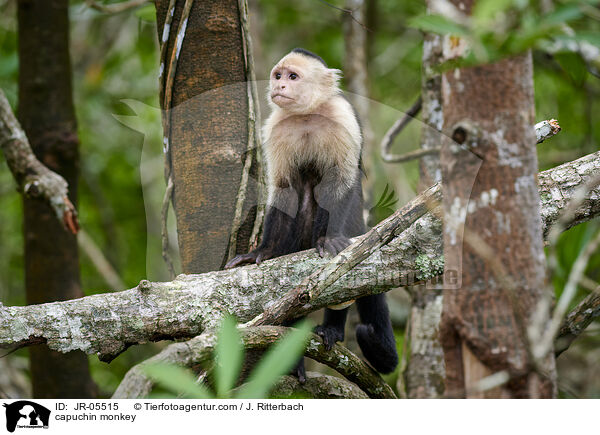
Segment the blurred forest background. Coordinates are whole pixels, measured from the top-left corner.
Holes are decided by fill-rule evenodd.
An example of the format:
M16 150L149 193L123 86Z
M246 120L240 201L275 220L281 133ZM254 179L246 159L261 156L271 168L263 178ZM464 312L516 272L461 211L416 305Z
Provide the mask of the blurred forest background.
M86 295L135 287L141 279L169 280L161 255L160 215L154 212L160 209L165 184L163 176L162 131L158 99L158 77L159 52L154 4L117 14L106 14L91 9L83 1L72 1L70 9L74 97L80 142L79 219L86 236L80 241L82 286ZM393 208L401 206L414 196L418 180L418 160L402 164L385 164L380 160L378 144L385 132L414 102L420 94L423 33L409 25L410 19L425 12L424 1L373 0L369 2L366 19L368 50L369 98L373 100L370 119L374 140L370 149L367 197L373 205L388 184L399 200ZM533 51L536 113L536 121L557 118L563 131L538 147L540 171L596 151L600 142L600 77L591 74L579 54L565 52L550 55L541 48ZM319 54L331 67L343 69L346 59L343 24L342 1L299 0L294 2L267 0L249 0L257 80L267 80L272 64L294 47L303 47ZM23 222L22 198L15 190L14 180L0 156L0 301L6 305L24 305ZM563 397L600 397L600 325L597 321L559 360L559 388ZM0 86L16 110L18 70L16 0L0 0ZM108 365L90 356L92 376L104 394L111 394L129 367L155 353L160 343L131 348ZM563 289L565 277L582 246L600 227L597 220L575 227L562 235L558 251L560 263L554 284L557 294ZM596 44L600 46L600 9L591 8L570 22L571 27L596 35ZM396 141L393 152L402 153L418 149L422 124L413 121ZM397 294L391 304L400 350L404 332L402 294ZM5 358L5 362L27 374L26 349ZM600 282L600 254L596 254L588 265L587 278ZM112 282L99 272L95 261L104 256L114 273Z

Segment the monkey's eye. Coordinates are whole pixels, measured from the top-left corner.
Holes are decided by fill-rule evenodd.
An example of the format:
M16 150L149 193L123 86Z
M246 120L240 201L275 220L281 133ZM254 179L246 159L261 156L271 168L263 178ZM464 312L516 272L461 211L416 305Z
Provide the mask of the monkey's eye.
M281 73L277 72L276 74L275 72L275 76L276 80L279 80L281 77Z
M297 74L295 73L291 73L289 76L289 78L292 80L296 80L294 79L298 78Z

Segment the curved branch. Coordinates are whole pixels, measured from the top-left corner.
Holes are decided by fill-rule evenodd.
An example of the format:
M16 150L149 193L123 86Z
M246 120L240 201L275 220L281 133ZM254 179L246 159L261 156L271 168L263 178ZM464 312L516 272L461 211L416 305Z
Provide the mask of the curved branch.
M78 349L90 353L97 353L102 360L110 361L130 345L163 339L190 338L216 326L225 313L232 313L242 322L248 322L300 284L316 270L329 264L329 260L320 258L313 249L266 261L259 266L253 265L226 271L218 271L197 275L181 275L171 282L153 283L143 280L138 287L123 292L100 294L73 300L21 307L0 307L0 349L46 342L52 349L64 352ZM395 235L391 241L371 254L321 292L312 297L308 308L312 311L370 294L381 293L395 287L408 285L435 277L442 272L441 223L432 213L426 213L400 234ZM573 192L600 173L600 151L538 174L543 225L546 230L557 220L562 209L566 207ZM565 223L565 229L600 215L600 186L591 190Z
M216 342L216 335L212 332L207 332L184 343L171 344L158 354L130 369L115 392L112 398L140 398L149 394L153 386L152 380L147 377L144 372L144 366L148 364L163 363L169 363L189 367L193 365L205 366L212 358ZM343 346L335 345L331 351L326 351L321 338L314 334L310 338L306 349L305 355L332 368L354 383L372 398L396 398L390 386L371 368L359 358ZM240 328L241 337L246 349L264 350L285 335L288 328L271 326Z
M100 275L108 285L116 289L121 289L125 288L125 284L115 269L106 257L100 248L85 230L80 230L78 234L78 243L79 247L88 257Z
M386 132L381 144L381 157L387 163L401 163L418 159L430 155L438 155L441 151L441 147L436 147L432 148L415 150L402 154L389 154L389 149L394 139L417 114L413 110L420 102L420 98L411 109ZM561 131L561 128L556 119L541 121L534 126L537 144L541 143Z
M132 9L136 8L150 2L152 0L131 0L118 3L110 4L101 4L94 0L86 0L86 4L91 8L96 10L100 12L111 14L123 12Z
M271 397L284 397L308 395L309 397L319 399L368 399L368 395L361 390L354 384L343 378L327 375L316 372L306 372L306 383L300 384L297 378L293 376L283 376L271 392Z
M8 165L19 187L19 191L26 196L43 200L51 206L54 212L65 228L75 235L79 228L76 209L68 198L68 184L64 178L49 169L40 162L33 153L25 133L13 113L3 91L0 89L0 144Z
M401 163L419 159L425 156L434 155L438 155L441 151L441 147L434 147L436 148L424 149L420 149L412 151L402 154L389 154L385 156L382 156L384 161L387 163Z
M383 161L390 163L401 162L406 160L398 160L401 156L390 154L389 150L393 142L399 133L409 124L420 111L422 107L422 98L420 95L416 101L403 116L403 117L396 121L393 125L385 134L380 145L380 153ZM426 150L418 150L422 152Z
M555 355L558 356L563 352L568 349L575 339L580 336L583 331L589 326L592 321L600 316L600 286L595 291L582 300L566 317L561 326L555 341Z

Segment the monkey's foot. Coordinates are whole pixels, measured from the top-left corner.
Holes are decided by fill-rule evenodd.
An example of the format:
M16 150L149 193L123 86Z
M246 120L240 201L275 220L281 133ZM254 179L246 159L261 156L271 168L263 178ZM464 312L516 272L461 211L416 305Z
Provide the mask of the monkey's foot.
M336 342L340 342L344 340L344 330L336 326L326 325L318 325L314 330L315 333L321 337L322 337L325 348L327 351L331 350Z
M352 243L349 238L342 236L323 236L316 240L316 247L318 254L319 252L320 257L324 257L326 251L334 256L343 250Z
M306 380L306 372L304 364L304 357L301 357L296 366L291 370L290 374L298 379L299 383L301 384L305 384Z
M271 250L265 249L257 249L246 254L238 255L232 259L225 265L225 269L230 269L239 266L243 264L249 264L254 263L258 265L263 261L272 258L273 254Z

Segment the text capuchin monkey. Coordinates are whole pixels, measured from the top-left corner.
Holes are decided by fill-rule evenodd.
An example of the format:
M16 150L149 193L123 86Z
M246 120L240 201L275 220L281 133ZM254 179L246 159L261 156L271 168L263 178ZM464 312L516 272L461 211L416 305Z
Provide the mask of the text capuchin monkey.
M264 148L269 194L262 242L254 251L234 257L225 267L232 268L245 263L260 263L265 260L314 247L322 257L326 252L336 255L350 244L350 238L365 233L360 165L362 142L362 134L356 113L339 88L340 70L328 68L323 59L307 50L296 48L280 60L271 70L269 102L272 111L263 128ZM399 361L384 293L361 298L356 301L361 321L356 330L357 340L366 359L380 373L390 373ZM344 329L349 303L325 309L324 323L315 330L323 339L328 351L336 342L344 340ZM301 382L306 378L302 360L294 371Z

